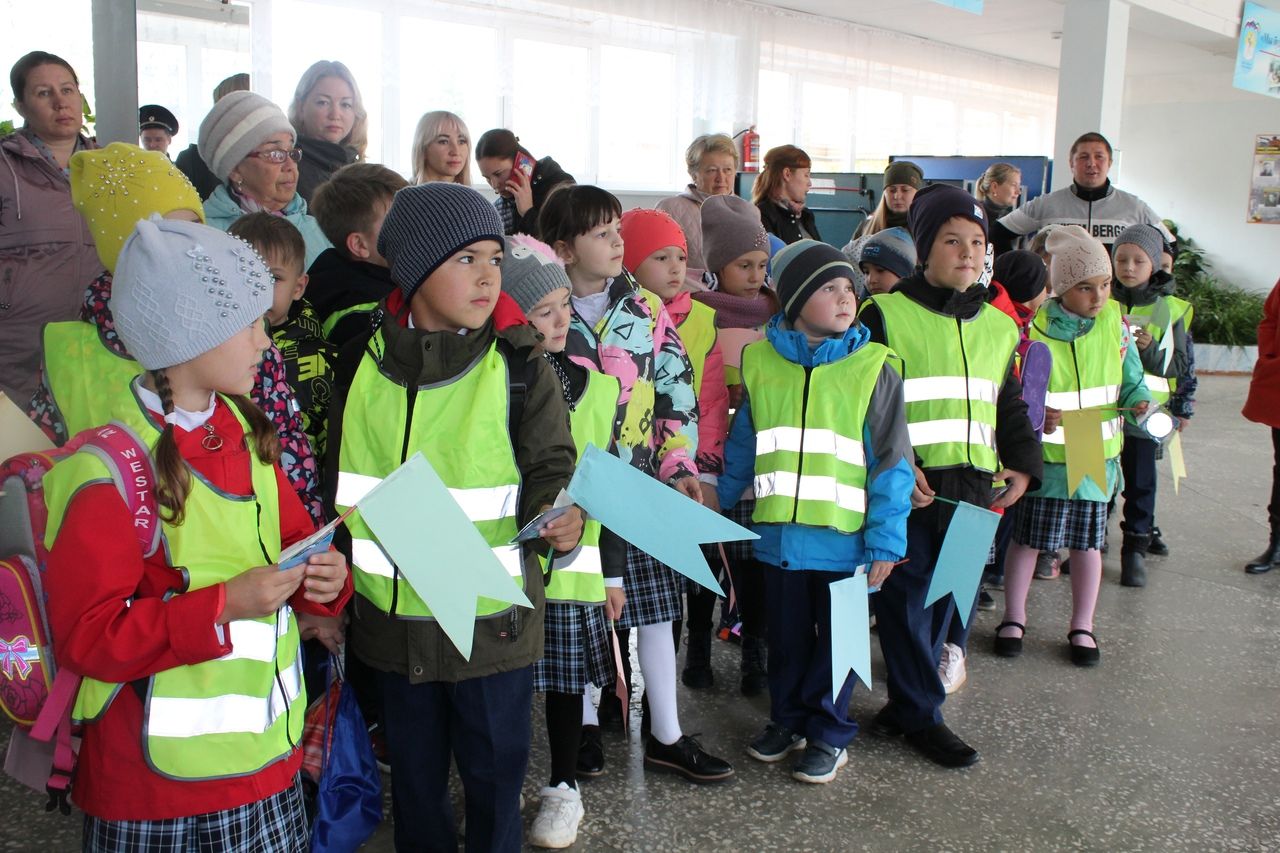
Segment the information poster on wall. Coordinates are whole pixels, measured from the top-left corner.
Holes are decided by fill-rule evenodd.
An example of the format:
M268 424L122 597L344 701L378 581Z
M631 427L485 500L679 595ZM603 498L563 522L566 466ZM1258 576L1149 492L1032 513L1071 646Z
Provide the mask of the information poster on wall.
M1256 136L1251 172L1251 185L1248 210L1247 222L1262 224L1280 224L1280 134L1266 134Z
M1272 11L1252 1L1244 4L1237 58L1232 84L1237 88L1264 95L1280 98L1280 12Z

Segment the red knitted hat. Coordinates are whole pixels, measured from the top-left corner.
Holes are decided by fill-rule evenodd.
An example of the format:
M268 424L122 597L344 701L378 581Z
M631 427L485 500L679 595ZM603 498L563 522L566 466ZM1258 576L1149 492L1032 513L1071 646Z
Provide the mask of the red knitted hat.
M682 229L671 216L662 211L651 209L632 209L622 215L620 225L621 236L624 242L624 267L629 271L634 271L636 267L656 251L668 246L677 246L687 252L686 238Z

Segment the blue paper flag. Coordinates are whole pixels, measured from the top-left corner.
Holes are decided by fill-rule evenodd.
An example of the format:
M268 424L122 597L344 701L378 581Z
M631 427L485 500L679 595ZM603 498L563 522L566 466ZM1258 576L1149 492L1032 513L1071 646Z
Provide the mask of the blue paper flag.
M836 700L850 670L870 688L872 686L870 648L869 601L866 573L860 573L851 577L830 583L830 608L832 671L832 697Z
M1000 519L997 513L960 501L951 520L937 560L925 601L927 607L950 593L953 597L961 623L967 626L970 608L977 594L980 581Z
M473 642L478 597L483 597L526 607L534 606L451 494L444 482L421 453L416 453L357 502L361 516L410 587L422 599L462 657L469 660ZM507 546L507 550L517 562L520 557L520 546Z
M574 502L615 534L674 570L719 595L724 594L699 548L699 544L756 539L757 535L608 453L591 444L586 450L566 491Z

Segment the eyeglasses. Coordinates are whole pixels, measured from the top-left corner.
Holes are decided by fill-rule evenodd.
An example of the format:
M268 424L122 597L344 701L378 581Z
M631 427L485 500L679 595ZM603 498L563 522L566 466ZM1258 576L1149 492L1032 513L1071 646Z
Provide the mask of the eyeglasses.
M277 165L283 164L287 159L295 162L300 162L304 153L301 148L283 149L276 148L262 151L258 151L250 152L249 156L256 157Z

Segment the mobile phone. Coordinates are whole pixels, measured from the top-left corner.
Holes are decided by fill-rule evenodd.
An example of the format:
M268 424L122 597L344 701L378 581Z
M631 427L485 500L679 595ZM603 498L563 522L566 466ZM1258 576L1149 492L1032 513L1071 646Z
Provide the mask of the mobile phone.
M535 168L536 164L535 160L529 155L523 151L518 150L515 157L513 169L523 173L527 181L531 178Z

